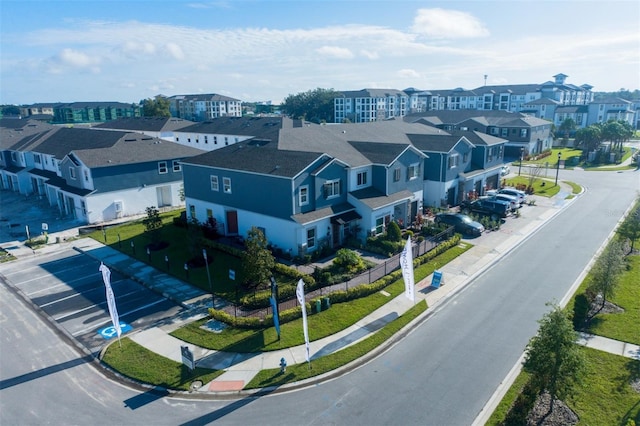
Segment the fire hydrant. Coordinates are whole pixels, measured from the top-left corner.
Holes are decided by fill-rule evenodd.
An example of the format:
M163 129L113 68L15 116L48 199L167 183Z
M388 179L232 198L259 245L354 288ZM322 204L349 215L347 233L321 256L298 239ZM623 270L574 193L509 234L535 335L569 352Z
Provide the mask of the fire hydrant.
M286 370L287 364L285 359L283 356L280 361L280 373L283 374L287 371Z

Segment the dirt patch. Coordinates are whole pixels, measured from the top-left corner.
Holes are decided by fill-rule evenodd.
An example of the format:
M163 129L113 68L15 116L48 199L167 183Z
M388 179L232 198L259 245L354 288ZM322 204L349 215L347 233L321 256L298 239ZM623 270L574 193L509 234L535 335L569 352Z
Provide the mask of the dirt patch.
M632 380L630 384L632 388L635 392L640 393L640 378L636 378Z
M563 402L557 399L554 402L554 407L552 412L548 415L551 398L549 394L546 392L539 396L533 408L527 418L526 426L571 426L577 424L579 420L578 416Z
M621 313L625 310L619 306L608 301L605 301L603 308L602 303L602 296L598 295L592 303L589 311L587 317L590 318L598 314L602 314Z

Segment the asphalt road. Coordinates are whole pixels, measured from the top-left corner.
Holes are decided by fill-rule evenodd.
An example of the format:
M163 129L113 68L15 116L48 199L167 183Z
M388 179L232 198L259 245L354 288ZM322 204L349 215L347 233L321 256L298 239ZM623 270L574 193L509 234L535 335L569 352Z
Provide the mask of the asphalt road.
M538 319L549 309L544 303L555 300L560 301L586 270L593 256L606 240L623 213L638 195L640 176L636 171L627 173L562 171L559 178L583 183L588 190L522 245L440 308L404 339L378 358L340 378L300 391L232 401L192 401L133 391L108 380L88 365L37 317L20 303L13 302L14 296L1 289L2 325L0 332L2 345L0 393L0 424L181 424L196 425L213 423L228 424L386 425L390 424L451 425L471 424L484 405L520 357L528 339L536 332Z

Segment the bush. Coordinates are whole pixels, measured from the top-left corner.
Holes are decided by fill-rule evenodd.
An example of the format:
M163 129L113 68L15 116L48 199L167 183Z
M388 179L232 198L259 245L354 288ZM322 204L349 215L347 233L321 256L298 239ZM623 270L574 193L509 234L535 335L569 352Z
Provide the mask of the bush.
M387 239L393 242L397 242L401 240L401 230L399 226L395 221L391 221L387 227Z
M336 256L333 261L333 263L337 268L346 270L348 272L353 273L362 270L366 267L364 262L360 255L356 252L352 250L343 248L337 251Z
M173 222L174 226L180 227L183 228L187 228L188 224L185 211L184 211L179 215L181 216L173 218Z
M574 330L582 330L584 327L587 320L587 316L590 309L590 302L588 298L585 294L580 294L575 297L574 302L573 318L572 318Z

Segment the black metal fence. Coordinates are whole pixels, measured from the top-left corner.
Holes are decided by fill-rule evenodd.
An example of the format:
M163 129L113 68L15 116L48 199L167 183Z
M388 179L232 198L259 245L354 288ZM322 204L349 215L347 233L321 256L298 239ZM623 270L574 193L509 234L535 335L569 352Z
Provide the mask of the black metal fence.
M398 253L385 261L352 278L347 281L324 286L309 292L305 294L305 299L309 300L324 296L339 290L349 290L360 285L372 283L400 268L400 264L399 259L402 254ZM454 232L453 227L450 227L436 235L427 238L412 245L412 253L414 259L436 248L439 244L453 236ZM263 318L273 313L271 307L259 309L246 309L243 307L231 304L224 309L231 315L235 315L239 317L256 317ZM296 298L278 302L279 312L299 306Z

